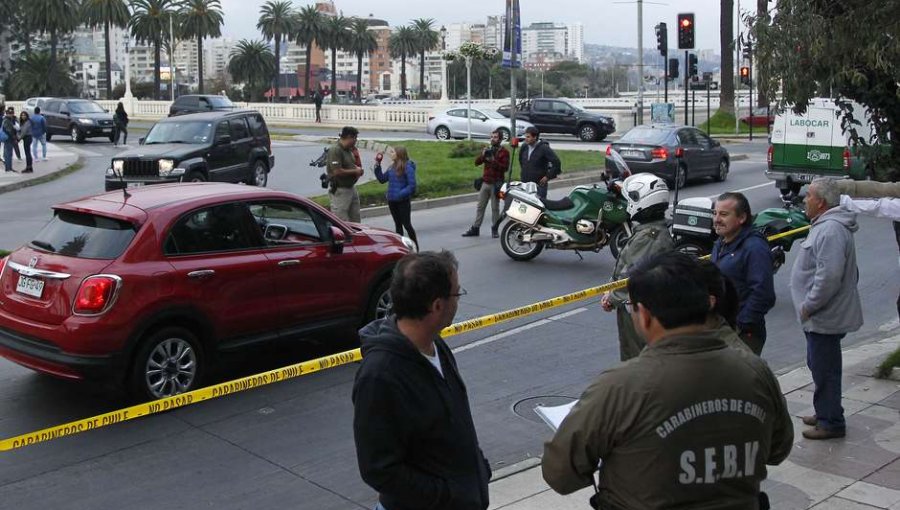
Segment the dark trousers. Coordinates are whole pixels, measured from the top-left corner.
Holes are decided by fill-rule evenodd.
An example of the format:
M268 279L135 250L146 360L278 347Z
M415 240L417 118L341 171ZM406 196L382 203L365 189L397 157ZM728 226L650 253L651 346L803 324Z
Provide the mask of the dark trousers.
M32 140L32 136L23 136L22 139L25 154L26 162L26 168L28 169L32 168L32 153L31 148Z
M13 171L13 164L12 160L13 148L16 143L13 139L9 139L3 143L3 155L5 170L8 171Z
M757 356L761 355L767 336L767 330L764 322L754 324L738 324L738 330L739 336Z
M321 123L321 115L320 117L321 106L317 105L315 109L316 118L315 122L320 123Z
M841 341L845 334L830 335L811 332L805 332L807 340L807 364L811 372L815 388L813 401L819 428L831 431L843 431L845 427L844 412L841 405L842 387L842 364Z
M395 225L396 234L403 235L404 227L407 234L413 241L418 249L418 244L416 234L411 223L411 201L408 197L407 199L398 201L388 201L389 209Z
M113 141L114 145L118 144L120 139L124 133L124 138L122 142L123 144L127 144L127 139L128 133L127 128L123 125L115 125L113 129L114 131L113 137Z

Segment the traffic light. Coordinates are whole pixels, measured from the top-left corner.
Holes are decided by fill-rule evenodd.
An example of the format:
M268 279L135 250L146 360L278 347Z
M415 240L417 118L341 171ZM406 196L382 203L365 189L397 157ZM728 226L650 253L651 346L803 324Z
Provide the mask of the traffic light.
M744 44L743 51L743 58L748 60L751 58L752 50L752 43L748 41Z
M741 84L745 85L750 86L750 68L746 66L740 67L740 80Z
M698 76L698 65L697 56L694 54L688 54L688 62L689 76Z
M668 77L671 79L677 79L679 76L679 62L677 58L670 58L668 61Z
M678 25L678 49L694 49L695 44L694 27L694 13L681 13L677 15Z
M667 27L666 23L659 23L656 27L657 47L660 53L663 57L667 56L667 49L668 51L667 42Z

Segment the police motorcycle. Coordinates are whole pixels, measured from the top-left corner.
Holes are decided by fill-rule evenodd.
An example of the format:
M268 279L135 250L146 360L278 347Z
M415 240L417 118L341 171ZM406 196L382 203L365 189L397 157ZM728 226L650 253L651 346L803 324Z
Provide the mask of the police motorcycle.
M523 261L533 259L545 249L572 250L581 258L580 251L598 252L608 244L613 257L618 257L619 252L633 233L631 220L627 211L627 202L623 195L621 179L611 178L604 173L602 177L603 182L575 187L568 196L560 200L541 199L537 196L537 183L513 181L506 183L501 187L500 195L504 202L501 215L495 227L508 218L500 234L501 247L512 260ZM611 156L624 177L630 175L627 166L617 152L612 151Z
M679 200L674 208L672 232L676 247L680 251L701 256L711 253L714 243L718 237L714 229L714 200L704 197ZM769 208L761 211L752 218L752 227L768 237L793 230L810 224L805 214L801 198L796 196L782 196L783 207ZM769 242L774 272L777 272L786 261L786 252L790 251L795 242L808 236L808 230L774 240Z

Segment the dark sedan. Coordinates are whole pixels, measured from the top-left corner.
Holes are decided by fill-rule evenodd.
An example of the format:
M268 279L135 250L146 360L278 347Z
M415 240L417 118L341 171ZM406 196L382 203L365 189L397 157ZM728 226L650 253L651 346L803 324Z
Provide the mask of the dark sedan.
M688 180L703 177L711 177L717 181L725 181L729 171L730 157L726 149L718 142L699 130L690 126L668 125L635 126L617 141L610 144L607 155L611 149L617 151L627 163L632 173L648 172L665 179L670 187L683 187ZM614 175L618 173L613 163L607 158L606 170Z

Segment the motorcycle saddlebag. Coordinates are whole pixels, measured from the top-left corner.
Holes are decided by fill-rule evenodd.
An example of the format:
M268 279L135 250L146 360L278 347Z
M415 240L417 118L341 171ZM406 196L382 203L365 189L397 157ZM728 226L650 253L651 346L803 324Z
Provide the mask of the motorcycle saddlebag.
M698 197L696 198L690 198L679 201L674 210L673 219L673 233L694 236L701 235L714 235L713 224L713 201L705 197Z

